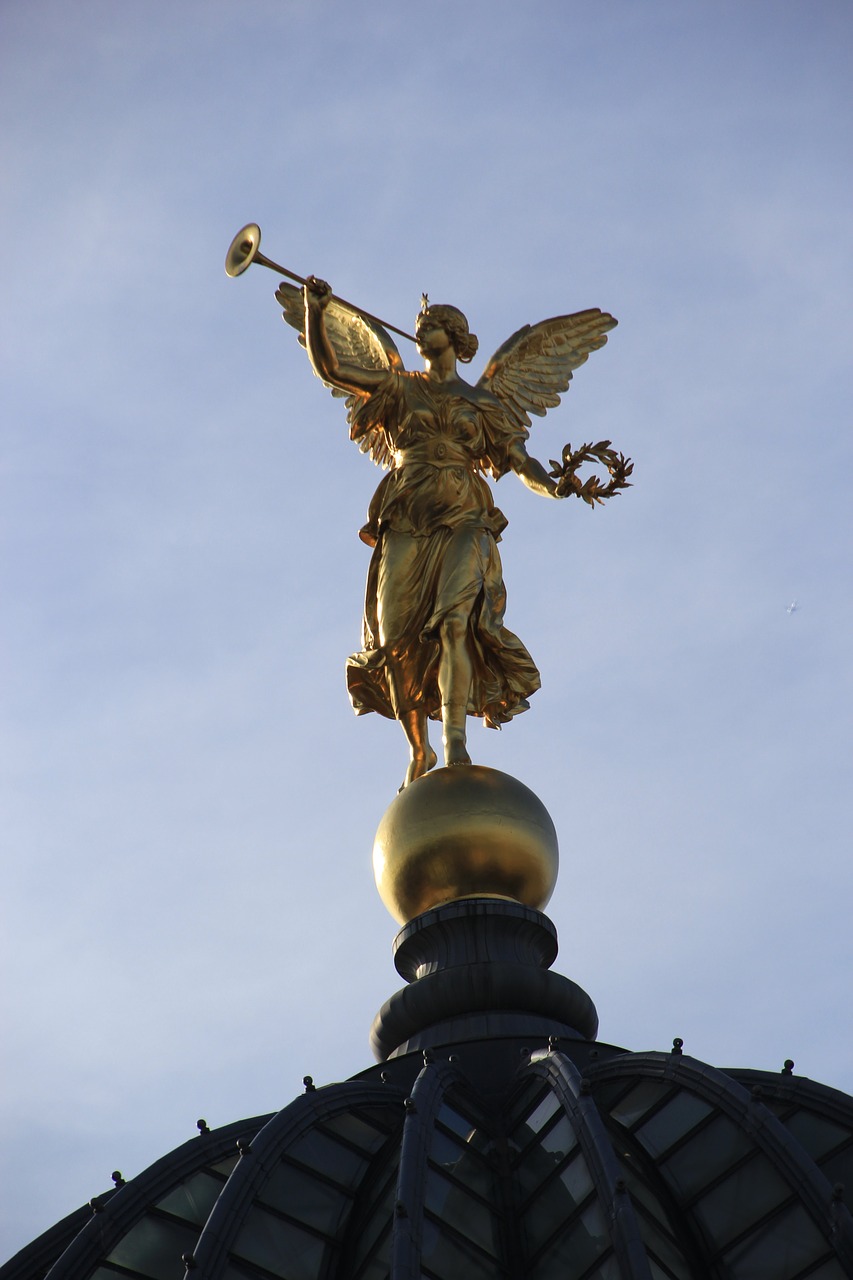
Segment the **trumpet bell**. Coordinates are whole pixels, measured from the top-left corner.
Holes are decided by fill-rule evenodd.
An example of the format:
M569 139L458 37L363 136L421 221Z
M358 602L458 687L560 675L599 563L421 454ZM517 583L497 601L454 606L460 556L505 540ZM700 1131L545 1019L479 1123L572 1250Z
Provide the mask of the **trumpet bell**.
M248 224L237 233L232 241L225 259L225 272L230 277L236 277L243 273L251 264L258 253L261 237L261 232L258 224Z

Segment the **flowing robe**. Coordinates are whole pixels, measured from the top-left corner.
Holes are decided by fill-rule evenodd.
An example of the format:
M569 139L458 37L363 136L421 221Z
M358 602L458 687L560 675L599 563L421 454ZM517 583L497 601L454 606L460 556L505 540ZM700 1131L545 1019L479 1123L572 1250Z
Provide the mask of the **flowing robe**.
M540 686L539 673L521 641L502 624L506 598L497 543L508 521L494 504L483 470L497 477L509 470L512 445L524 440L524 433L510 424L496 399L463 383L436 391L424 373L391 372L372 396L362 398L351 413L352 437L357 440L380 428L395 465L375 493L361 537L374 547L367 581L361 651L348 658L346 670L350 698L357 715L373 711L393 719L419 708L435 719L441 718L441 698L438 686L439 628L450 614L467 618L466 642L473 670L467 713L482 716L489 727L497 727L528 707L527 697Z

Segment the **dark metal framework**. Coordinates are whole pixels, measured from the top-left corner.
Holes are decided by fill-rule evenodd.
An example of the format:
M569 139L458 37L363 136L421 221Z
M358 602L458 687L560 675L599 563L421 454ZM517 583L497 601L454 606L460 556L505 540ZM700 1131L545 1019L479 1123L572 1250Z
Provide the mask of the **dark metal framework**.
M509 1039L489 1046L490 1069L485 1075L482 1044L406 1055L344 1083L307 1091L282 1111L200 1135L48 1232L0 1270L0 1280L329 1280L698 1280L842 1280L853 1275L853 1222L837 1183L853 1171L853 1099L790 1074L717 1070L677 1052L638 1054L616 1051L592 1061L592 1046L573 1043L534 1050Z
M556 932L544 915L515 903L482 899L445 904L412 921L398 937L396 964L409 985L385 1003L373 1026L379 1064L346 1082L317 1089L307 1076L305 1093L278 1113L204 1133L56 1226L0 1270L0 1280L849 1280L853 1275L853 1223L841 1184L853 1182L853 1099L794 1075L790 1061L780 1074L716 1069L684 1055L677 1039L670 1053L633 1053L593 1042L598 1019L591 1001L576 985L547 970L556 952Z

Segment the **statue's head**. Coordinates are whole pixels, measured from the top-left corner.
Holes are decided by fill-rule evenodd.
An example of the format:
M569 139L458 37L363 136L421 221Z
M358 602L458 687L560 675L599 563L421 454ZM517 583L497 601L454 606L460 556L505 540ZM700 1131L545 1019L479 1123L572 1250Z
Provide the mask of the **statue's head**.
M428 321L440 327L447 335L458 359L464 363L471 362L479 347L478 338L470 332L467 319L460 309L448 304L428 304L423 306L417 320L416 332L425 330Z

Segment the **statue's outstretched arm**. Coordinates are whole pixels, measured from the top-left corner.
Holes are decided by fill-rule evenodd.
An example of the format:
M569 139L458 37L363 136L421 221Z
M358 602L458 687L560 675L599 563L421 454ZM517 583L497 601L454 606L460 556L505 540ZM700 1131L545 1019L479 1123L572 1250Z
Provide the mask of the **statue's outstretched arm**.
M341 363L338 359L327 334L324 315L333 295L328 284L312 276L307 279L304 291L305 307L305 340L306 348L314 370L323 381L348 392L371 394L388 374L385 369L372 369Z
M516 442L510 451L509 456L511 467L527 487L535 493L545 497L559 498L565 495L558 492L556 481L548 473L541 462L529 455L521 442Z

